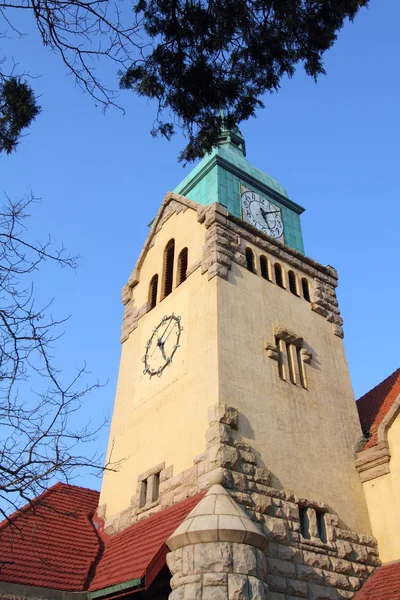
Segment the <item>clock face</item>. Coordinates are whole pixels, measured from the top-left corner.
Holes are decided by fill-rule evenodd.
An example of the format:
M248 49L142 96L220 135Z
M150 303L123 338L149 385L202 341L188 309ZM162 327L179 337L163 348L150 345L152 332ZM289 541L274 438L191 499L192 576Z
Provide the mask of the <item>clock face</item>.
M268 235L280 241L284 242L283 233L283 226L281 210L280 208L258 194L242 187L242 202L243 218L251 224Z
M179 341L183 328L181 325L181 317L172 314L168 316L164 316L160 323L154 328L151 336L148 340L145 347L145 353L143 357L144 369L143 373L148 374L150 378L156 375L160 377L165 369L171 362L179 346Z

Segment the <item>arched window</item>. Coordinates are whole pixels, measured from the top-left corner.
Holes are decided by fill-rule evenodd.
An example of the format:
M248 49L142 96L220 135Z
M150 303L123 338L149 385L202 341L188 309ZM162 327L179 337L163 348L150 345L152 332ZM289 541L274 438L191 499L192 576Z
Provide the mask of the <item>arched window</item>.
M275 275L275 280L277 285L283 288L284 288L283 277L283 273L281 265L279 263L275 263L274 267Z
M164 263L163 286L163 299L167 296L172 292L173 282L174 253L175 249L175 243L173 239L168 242L168 243L164 251Z
M293 271L291 270L288 271L289 288L292 294L297 295L298 295L297 286L296 277Z
M309 302L311 301L310 299L309 284L307 279L306 278L302 278L301 283L302 283L302 287L303 295L304 299Z
M152 278L150 282L149 289L148 299L149 305L149 310L153 309L156 305L157 300L158 282L158 276L157 274L152 277Z
M268 260L267 260L266 256L262 255L260 257L260 269L261 275L264 279L268 280L270 279L269 274Z
M253 251L249 248L246 248L245 254L246 256L246 265L248 270L254 273L256 272L255 267L254 255Z
M187 276L188 256L188 250L189 249L185 248L180 252L178 259L178 280L177 285L179 285L185 281Z

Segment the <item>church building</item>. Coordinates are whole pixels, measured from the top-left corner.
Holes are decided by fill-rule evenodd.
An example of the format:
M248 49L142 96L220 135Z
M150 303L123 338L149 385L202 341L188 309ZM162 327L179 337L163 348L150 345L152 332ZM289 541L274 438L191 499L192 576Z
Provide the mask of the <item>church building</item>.
M105 471L100 492L59 483L0 525L0 599L103 600L117 598L159 600L400 600L400 534L400 369L355 404L343 342L343 324L336 295L338 275L334 267L322 265L305 255L301 226L302 207L290 199L283 186L247 161L244 137L237 131L222 131L217 145L162 202L141 253L122 293L124 308L121 360L106 459L121 465L117 471Z

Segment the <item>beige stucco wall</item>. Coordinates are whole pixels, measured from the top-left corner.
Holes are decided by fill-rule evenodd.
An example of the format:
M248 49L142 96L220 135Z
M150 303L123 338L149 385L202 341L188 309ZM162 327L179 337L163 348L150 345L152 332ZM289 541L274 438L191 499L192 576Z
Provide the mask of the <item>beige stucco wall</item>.
M204 450L208 407L216 402L217 392L217 328L216 279L208 283L198 268L190 277L152 310L139 319L138 327L133 331L123 345L109 441L108 457L112 449L112 461L124 460L118 473L104 473L100 504L107 504L107 515L112 515L129 507L131 497L136 493L137 479L139 474L162 462L168 466L173 465L173 473L177 474L193 465L193 457ZM175 263L181 248L189 247L189 267L200 258L204 240L204 227L197 222L196 212L190 209L170 218L156 235L154 245L150 248L140 272L140 281L133 291L136 306L140 306L147 301L149 282L154 274L158 273L161 281L164 248L171 238L175 238ZM169 315L173 312L180 317L183 329L179 347L170 366L166 368L161 377L150 377L144 374L142 358L145 353L145 344L164 315Z
M221 400L240 410L239 431L259 454L259 463L272 471L273 477L272 484L294 492L298 496L317 500L327 504L337 511L342 522L349 528L366 533L370 532L369 520L359 476L354 467L354 446L361 434L342 340L333 334L331 324L310 309L309 303L272 283L234 264L226 281L219 279L218 284L219 391ZM308 389L280 380L277 362L268 357L265 348L266 343L274 344L273 325L279 325L304 338L304 347L311 351L313 356L311 365L305 365L308 382ZM261 253L253 246L256 255Z
M380 558L385 563L400 559L400 522L399 518L400 496L400 415L398 415L388 431L388 441L391 453L390 468L390 473L364 483L364 489L371 521L373 535L378 539Z

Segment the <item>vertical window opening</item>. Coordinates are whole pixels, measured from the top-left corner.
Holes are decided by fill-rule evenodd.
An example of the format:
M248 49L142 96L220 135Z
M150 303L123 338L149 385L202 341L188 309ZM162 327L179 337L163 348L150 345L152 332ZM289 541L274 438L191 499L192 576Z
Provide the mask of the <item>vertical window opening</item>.
M279 263L275 263L274 267L275 275L275 279L276 283L278 286L283 288L284 287L283 282L283 274L281 265Z
M327 538L325 520L325 514L321 512L317 512L316 514L317 520L318 536L322 542L326 543L327 542Z
M157 300L158 282L158 276L157 274L152 277L149 287L149 295L148 299L149 305L149 310L153 309L156 305Z
M310 533L310 527L308 513L307 508L300 508L299 512L300 520L300 526L301 534L305 539L309 539L311 538Z
M254 273L256 272L255 269L254 253L253 252L250 248L246 248L245 254L246 256L246 265L248 270Z
M290 380L292 383L296 384L295 368L293 357L293 345L291 344L286 343L286 349Z
M188 255L188 248L184 248L180 253L178 259L178 281L177 285L179 285L185 281L187 277Z
M302 281L301 279L302 286L303 296L306 301L310 302L310 298L309 285L308 281L306 278L302 278Z
M297 362L299 371L300 383L302 387L306 389L307 388L305 374L305 370L301 354L301 350L300 348L296 348L297 358Z
M143 480L141 483L140 493L139 506L141 508L145 506L147 499L147 480Z
M175 244L174 240L170 240L167 245L164 252L164 282L163 299L167 296L172 292L173 282L173 270L174 262Z
M158 473L157 472L154 476L153 482L152 493L152 500L153 502L159 499L159 490L160 478L160 474Z
M289 287L291 293L295 295L298 295L297 286L296 277L293 271L291 269L288 273Z
M261 255L260 258L260 269L261 275L264 279L268 280L270 279L269 274L268 262L267 258L263 255Z

